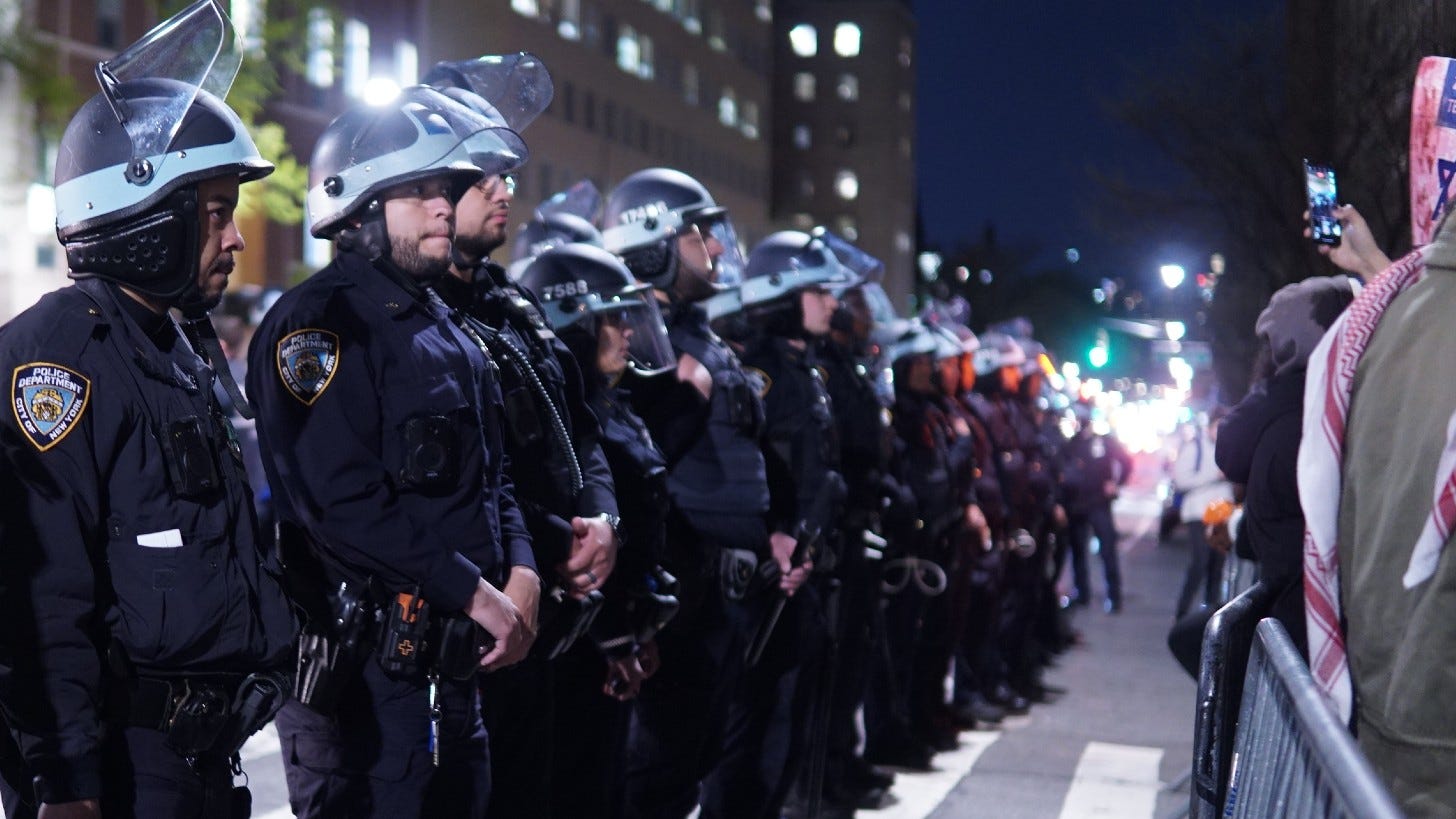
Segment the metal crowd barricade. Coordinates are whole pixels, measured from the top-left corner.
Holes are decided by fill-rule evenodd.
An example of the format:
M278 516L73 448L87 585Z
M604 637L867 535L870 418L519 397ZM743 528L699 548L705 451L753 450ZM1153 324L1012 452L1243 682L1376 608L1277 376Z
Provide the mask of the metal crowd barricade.
M1259 623L1248 663L1223 815L1235 819L1355 817L1362 819L1399 819L1404 816L1355 743L1354 738L1326 704L1304 660L1279 621L1267 619Z
M1211 819L1219 815L1225 797L1239 705L1243 693L1246 664L1258 621L1269 612L1278 591L1264 583L1258 583L1217 611L1205 626L1200 661L1189 815L1193 819Z

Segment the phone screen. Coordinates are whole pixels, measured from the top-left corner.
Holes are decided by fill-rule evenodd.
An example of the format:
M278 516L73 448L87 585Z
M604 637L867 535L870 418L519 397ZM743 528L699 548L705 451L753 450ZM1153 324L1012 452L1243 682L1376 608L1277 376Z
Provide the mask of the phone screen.
M1314 242L1329 245L1340 245L1341 227L1332 212L1338 201L1336 178L1333 168L1324 165L1314 164L1306 160L1304 164L1308 207L1310 216L1311 237Z

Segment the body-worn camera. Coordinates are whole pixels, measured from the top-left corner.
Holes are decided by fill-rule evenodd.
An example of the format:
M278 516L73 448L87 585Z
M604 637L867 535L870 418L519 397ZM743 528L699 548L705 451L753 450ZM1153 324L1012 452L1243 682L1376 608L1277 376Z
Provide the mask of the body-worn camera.
M205 421L196 416L188 417L167 423L161 430L159 437L169 478L175 491L184 498L197 498L211 494L220 488L221 480Z
M443 489L453 487L459 478L459 440L455 425L449 417L440 415L410 417L403 426L402 435L405 445L405 457L400 476L402 483L421 489Z

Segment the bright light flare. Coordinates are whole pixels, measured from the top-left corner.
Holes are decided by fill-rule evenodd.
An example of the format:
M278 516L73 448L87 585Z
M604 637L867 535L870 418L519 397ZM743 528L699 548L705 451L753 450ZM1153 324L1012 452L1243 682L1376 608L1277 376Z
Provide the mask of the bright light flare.
M1173 341L1179 341L1183 339L1186 334L1186 326L1184 322L1180 321L1167 321L1165 324L1165 330L1168 338Z
M1186 271L1181 265L1171 264L1165 264L1160 267L1159 272L1163 282L1168 289L1175 289L1183 282L1186 277Z
M361 95L364 102L372 106L386 106L400 95L401 89L398 83L393 79L382 77L373 77L366 82Z

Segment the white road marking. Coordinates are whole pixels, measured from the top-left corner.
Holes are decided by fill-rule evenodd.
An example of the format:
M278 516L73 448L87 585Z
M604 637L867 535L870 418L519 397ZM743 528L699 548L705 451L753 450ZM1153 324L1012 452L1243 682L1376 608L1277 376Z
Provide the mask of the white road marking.
M1087 743L1065 798L1058 819L1101 819L1106 816L1121 819L1137 819L1153 816L1160 786L1159 767L1163 753L1161 748L1094 742Z
M969 773L984 751L1001 736L1001 731L970 731L959 734L961 747L954 751L936 754L934 758L935 770L927 773L903 773L897 776L893 791L897 803L877 811L858 811L857 814L876 819L922 819L934 811L958 783Z

